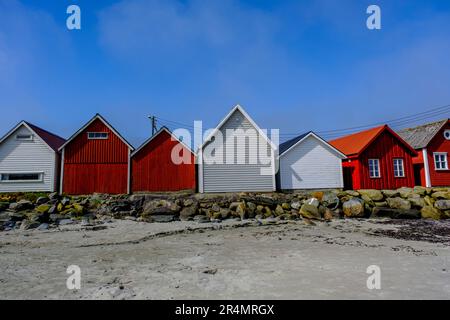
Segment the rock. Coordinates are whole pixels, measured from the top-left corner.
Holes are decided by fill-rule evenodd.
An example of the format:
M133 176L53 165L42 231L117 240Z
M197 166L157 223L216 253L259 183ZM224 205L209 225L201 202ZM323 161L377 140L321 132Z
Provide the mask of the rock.
M296 200L294 201L292 201L290 205L292 209L299 210L301 206L302 205L300 201Z
M361 196L360 195L357 191L351 190L346 190L345 193L350 196L355 197Z
M215 212L219 212L221 208L220 207L217 203L214 203L211 208L212 211Z
M332 221L333 219L333 211L331 211L328 207L327 209L326 207L325 212L323 217L325 221Z
M312 219L304 218L303 221L305 225L313 226L317 225L312 221L310 220Z
M363 196L367 196L370 200L375 201L380 201L384 199L382 192L378 190L370 189L366 189L357 191Z
M381 191L384 196L388 198L391 198L399 196L399 192L396 190L383 190Z
M433 207L436 200L427 195L427 196L424 197L425 204L428 206L429 206Z
M9 203L7 202L0 202L0 212L9 208Z
M256 214L259 215L263 215L264 211L264 206L260 205L257 205L256 210Z
M211 221L206 217L207 216L202 215L195 215L193 218L193 220L199 223L207 223Z
M57 212L57 206L55 205L53 205L49 208L48 213L51 214L56 214Z
M424 187L420 186L415 186L413 189L414 193L421 196L425 196L428 192L428 189Z
M63 210L64 206L63 207L62 203L59 203L57 206L57 211L60 212Z
M441 219L442 215L441 211L440 210L433 207L427 206L426 206L421 209L421 215L423 219L432 219L437 220Z
M59 196L57 192L52 192L54 193L50 193L48 196L49 200L56 200L60 197Z
M277 206L275 210L275 216L279 216L284 214L284 210L283 210L282 206L278 205Z
M165 200L151 200L146 202L143 209L142 216L144 216L156 214L160 215L167 214L176 214L180 211L181 207L175 203Z
M62 206L66 206L70 204L70 199L66 197L65 197L61 200L60 204L61 202Z
M74 223L75 222L71 219L63 219L58 221L58 225L69 225Z
M439 192L435 192L431 194L431 197L435 199L445 199L449 200L450 198L450 192L438 191Z
M343 211L345 216L348 217L360 217L364 216L364 203L361 199L357 198L353 198L343 203Z
M420 211L415 209L405 210L399 209L383 208L379 208L375 207L372 212L372 216L377 217L386 217L394 219L418 219L422 216Z
M185 207L181 210L180 215L180 220L188 220L194 216L198 213L198 203L193 203L191 206Z
M374 202L374 206L377 207L388 207L388 203L385 201L381 201L383 202Z
M257 205L252 202L247 202L246 205L247 205L247 209L248 217L250 218L254 218L256 211Z
M245 218L246 212L246 206L244 202L240 202L236 209L236 213L239 215L242 220Z
M79 216L83 215L85 211L85 209L81 204L75 203L73 204L73 208L76 214Z
M176 216L174 215L167 214L163 215L159 215L155 214L157 215L151 215L150 218L152 222L163 223L171 222L176 220Z
M36 221L30 221L26 220L24 221L23 221L20 227L21 230L25 230L34 229L38 227L39 227L40 223Z
M306 203L302 205L299 212L302 217L309 219L321 219L321 216L317 207L316 205Z
M449 210L450 208L450 200L437 200L434 204L434 205L437 209L444 210Z
M413 207L420 208L424 207L426 204L424 199L420 197L416 198L410 198L408 199Z
M376 206L375 205L372 199L368 196L364 194L362 195L361 196L362 200L364 201L366 206L372 207Z
M23 199L17 202L9 204L9 209L16 212L21 211L32 209L34 208L34 206L31 201L25 200Z
M36 205L41 205L47 203L50 199L47 197L38 197L35 202Z
M263 214L265 218L268 218L272 216L273 214L271 209L267 206L265 206L263 210Z
M322 203L325 207L332 208L337 208L339 205L340 201L337 195L333 192L328 192L324 194L322 198Z
M388 197L387 202L390 208L395 209L400 209L407 210L411 209L411 203L407 200L403 199L399 197L394 197L396 198L389 198Z
M42 231L50 229L49 228L49 224L47 223L43 223L39 225L37 229L38 230Z
M64 215L56 214L49 214L49 221L54 222L54 223L66 218Z
M325 192L320 191L316 191L311 194L312 198L314 198L318 200L318 201L322 201L324 193Z
M308 199L305 203L309 205L315 206L317 209L320 203L320 201L316 198L311 198L309 199Z
M25 219L26 218L25 214L17 212L12 212L14 213L9 213L9 217L11 221L21 221Z
M0 212L0 225L2 221L3 222L8 221L10 220L10 216L8 212Z
M231 214L231 210L227 208L221 208L219 214L220 212L221 219L227 219Z
M46 204L43 204L39 205L36 209L35 207L35 211L39 212L40 213L48 213L48 212L50 208L50 206Z
M287 211L291 209L291 207L289 203L284 202L281 206L283 210L287 210Z

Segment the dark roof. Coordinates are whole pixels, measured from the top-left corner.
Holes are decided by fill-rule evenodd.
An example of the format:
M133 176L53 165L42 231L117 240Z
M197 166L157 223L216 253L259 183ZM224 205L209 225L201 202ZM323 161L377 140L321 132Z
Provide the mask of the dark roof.
M446 119L442 120L411 128L403 129L397 133L405 140L415 149L421 149L426 147L434 137L441 129L450 119Z
M41 128L28 122L24 121L39 137L49 146L55 151L58 151L59 147L64 144L66 140L63 138L59 136Z
M312 132L310 131L309 131L285 142L280 144L279 147L279 152L280 156L282 154L294 145L299 141L303 139L306 136Z

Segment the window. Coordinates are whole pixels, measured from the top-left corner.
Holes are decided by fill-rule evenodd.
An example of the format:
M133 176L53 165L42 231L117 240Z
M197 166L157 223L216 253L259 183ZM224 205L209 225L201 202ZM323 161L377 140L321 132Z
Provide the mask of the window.
M450 130L445 130L444 133L444 137L446 140L450 140Z
M447 153L434 153L434 157L435 167L436 170L448 170L448 164Z
M31 182L42 181L42 173L2 173L0 176L0 181L3 182Z
M379 159L369 159L369 174L371 178L379 178L380 176Z
M403 159L394 159L394 176L397 177L405 177L404 170L404 164Z
M88 132L88 139L108 139L108 133L106 132Z
M30 141L33 140L33 136L30 134L20 134L16 135L16 140L26 141Z

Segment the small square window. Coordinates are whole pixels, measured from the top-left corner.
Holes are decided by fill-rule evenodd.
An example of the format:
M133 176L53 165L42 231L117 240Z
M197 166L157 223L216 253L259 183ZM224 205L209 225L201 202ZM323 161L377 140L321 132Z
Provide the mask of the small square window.
M108 139L108 133L106 132L88 132L88 139Z
M434 153L434 159L435 169L438 170L448 170L448 162L447 153Z

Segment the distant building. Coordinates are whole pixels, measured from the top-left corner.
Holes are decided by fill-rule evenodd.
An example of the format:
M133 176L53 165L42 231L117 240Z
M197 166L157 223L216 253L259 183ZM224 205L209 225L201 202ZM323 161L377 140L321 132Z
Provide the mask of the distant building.
M428 187L450 186L450 175L449 160L448 156L450 152L450 119L446 119L439 121L430 123L412 128L404 129L397 133L410 144L419 153L413 160L416 185L420 185Z

